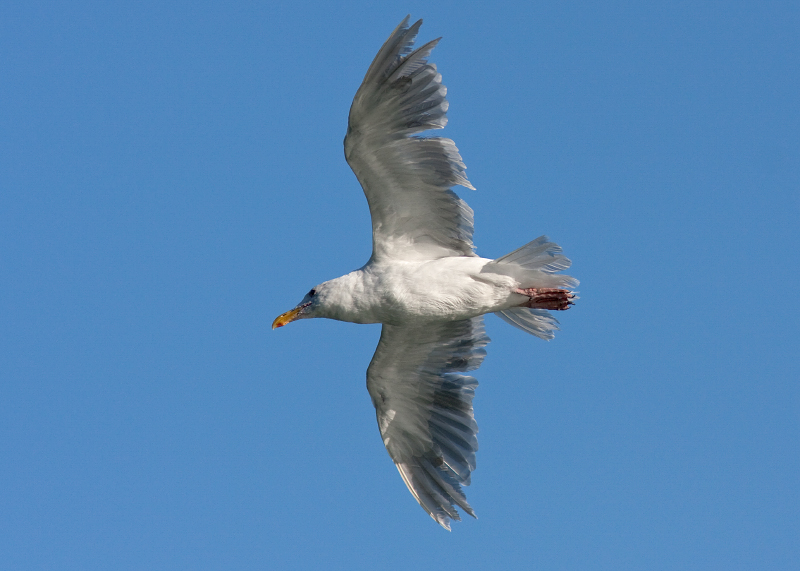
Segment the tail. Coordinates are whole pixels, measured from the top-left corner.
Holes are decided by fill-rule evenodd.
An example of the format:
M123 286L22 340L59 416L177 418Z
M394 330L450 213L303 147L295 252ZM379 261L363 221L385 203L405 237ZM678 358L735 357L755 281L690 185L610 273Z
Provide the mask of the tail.
M508 254L491 262L484 267L483 271L509 276L517 280L521 288L554 288L572 290L578 286L579 281L573 277L555 273L570 267L571 261L562 254L562 250L557 244L550 242L546 236L542 236ZM495 313L498 317L516 327L543 339L548 340L554 338L554 331L559 329L558 322L548 310L517 307ZM573 300L579 299L573 296Z

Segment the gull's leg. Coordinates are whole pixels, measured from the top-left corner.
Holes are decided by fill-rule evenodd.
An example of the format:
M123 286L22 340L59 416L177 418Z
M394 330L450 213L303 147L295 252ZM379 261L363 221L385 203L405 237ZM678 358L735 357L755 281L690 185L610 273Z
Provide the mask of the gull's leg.
M520 304L520 307L525 307L538 309L559 310L566 310L572 305L576 295L569 290L556 288L527 288L523 289L515 288L511 291L529 297L528 301Z

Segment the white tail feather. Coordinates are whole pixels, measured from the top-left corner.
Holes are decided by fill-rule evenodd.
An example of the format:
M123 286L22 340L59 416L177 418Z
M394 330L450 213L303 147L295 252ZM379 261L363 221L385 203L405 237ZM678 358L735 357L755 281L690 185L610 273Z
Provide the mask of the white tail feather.
M560 288L572 290L578 286L579 281L573 277L555 273L570 267L571 261L562 254L562 250L557 244L550 242L547 236L542 236L520 248L487 264L482 271L506 275L515 278L522 288ZM519 307L497 312L496 315L513 326L546 340L554 338L554 331L559 329L557 320L548 310Z
M535 240L502 257L491 262L484 267L483 271L508 275L516 279L522 288L536 287L541 288L559 288L573 289L579 285L578 280L572 277L555 273L570 267L571 261L562 254L562 250L557 244L550 242L547 236L541 236Z
M544 340L550 340L554 338L554 331L559 329L557 320L548 310L523 308L514 308L507 310L494 313L508 323L524 331L532 334Z

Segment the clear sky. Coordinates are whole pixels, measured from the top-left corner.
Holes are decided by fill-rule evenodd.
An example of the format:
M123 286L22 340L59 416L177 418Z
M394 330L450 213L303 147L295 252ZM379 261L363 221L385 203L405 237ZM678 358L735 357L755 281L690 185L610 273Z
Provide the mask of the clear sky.
M722 570L800 569L800 229L800 8L796 2L234 2L21 2L6 0L0 9L0 567L17 570L494 569ZM418 40L444 38L432 55L449 89L450 123L442 134L455 139L477 191L458 190L475 210L478 254L495 258L544 233L564 248L581 283L579 304L561 317L562 332L546 343L489 316L489 354L476 376L480 452L468 497L478 515L442 531L410 496L381 443L364 378L381 328L311 319L271 332L271 320L297 303L312 286L361 266L371 253L367 203L342 154L349 104L376 50L406 14L426 20Z

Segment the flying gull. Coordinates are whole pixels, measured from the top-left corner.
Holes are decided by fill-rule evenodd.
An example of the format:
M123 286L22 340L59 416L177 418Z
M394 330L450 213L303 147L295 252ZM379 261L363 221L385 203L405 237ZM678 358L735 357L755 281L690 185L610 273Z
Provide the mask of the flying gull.
M571 266L559 247L543 236L496 260L478 257L473 251L473 210L450 189L457 185L475 190L466 177L465 165L452 139L417 136L417 133L446 126L446 90L435 65L426 61L439 39L411 51L422 20L409 26L407 16L386 41L370 66L352 104L344 146L346 159L362 186L371 212L373 252L363 268L313 287L295 308L282 314L273 322L273 330L298 319L319 317L357 323L382 323L381 337L367 372L367 388L375 408L381 437L405 484L424 510L448 531L451 519L461 520L455 506L476 517L463 492L476 466L477 430L472 403L477 380L464 374L480 367L489 339L484 331L483 314L493 313L514 326L543 339L552 339L558 323L548 310L566 310L573 304L577 279L556 273Z

